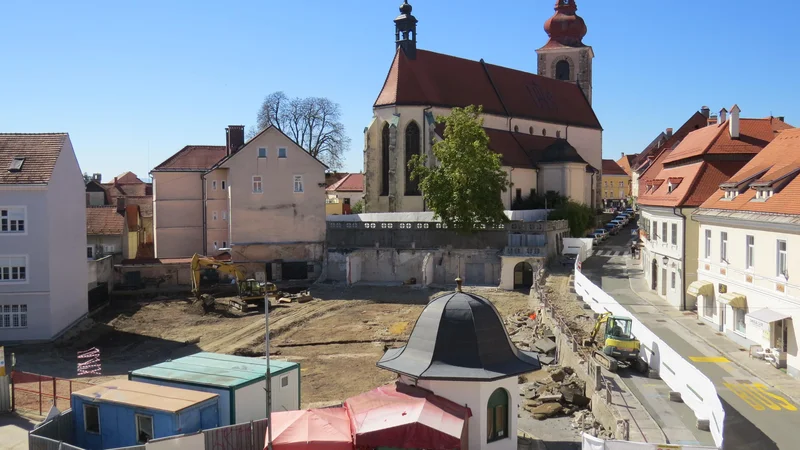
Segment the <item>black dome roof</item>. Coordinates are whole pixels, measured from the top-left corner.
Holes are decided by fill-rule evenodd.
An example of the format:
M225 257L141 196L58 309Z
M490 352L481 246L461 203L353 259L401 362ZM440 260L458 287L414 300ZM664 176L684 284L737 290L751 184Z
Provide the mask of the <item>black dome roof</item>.
M555 142L547 147L542 154L538 162L540 163L567 162L581 163L588 164L580 155L576 149L565 139L557 139Z
M388 350L377 364L380 368L422 379L490 381L541 369L537 354L520 351L510 340L499 314L494 306L489 300L474 294L456 292L441 296L427 305L418 319L406 346Z

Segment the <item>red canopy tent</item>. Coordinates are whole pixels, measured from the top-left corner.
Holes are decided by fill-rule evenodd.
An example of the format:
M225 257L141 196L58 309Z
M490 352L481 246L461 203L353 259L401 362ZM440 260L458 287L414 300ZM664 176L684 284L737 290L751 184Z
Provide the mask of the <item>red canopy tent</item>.
M348 415L345 407L320 409L276 412L272 413L273 450L305 450L309 449L322 450L353 450L353 445ZM266 435L264 450L268 448Z
M391 447L396 448L420 448L436 450L447 450L467 448L467 421L471 414L468 408L438 396L429 391L399 383L392 385L384 386L346 400L345 405L349 414L355 448Z

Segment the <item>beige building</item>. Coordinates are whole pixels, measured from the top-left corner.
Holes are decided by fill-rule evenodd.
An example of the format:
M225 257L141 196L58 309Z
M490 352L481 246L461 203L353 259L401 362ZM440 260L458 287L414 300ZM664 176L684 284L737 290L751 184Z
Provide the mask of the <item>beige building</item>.
M397 51L383 87L373 107L374 118L365 132L365 200L367 212L412 212L426 209L417 181L411 179L407 166L413 155L424 154L432 164L432 144L443 138L444 128L434 122L435 117L448 115L453 107L482 105L484 128L490 140L489 149L499 154L511 185L502 198L505 209L511 209L514 201L538 192L557 191L580 202L601 207L600 178L602 143L602 128L591 106L592 49L581 41L587 30L582 18L576 15L574 2L561 2L556 7L556 13L544 26L551 39L538 51L537 74L417 49L416 44L416 19L411 13L411 6L405 3L401 8L401 15L395 19Z
M155 215L155 249L157 258L174 258L189 257L196 253L214 256L229 253L233 261L244 264L250 274L272 280L316 278L320 273L325 229L325 165L309 154L276 128L269 127L245 143L243 126L230 126L227 130L227 146L187 146L153 170Z
M630 177L620 165L616 161L605 159L602 162L602 196L605 207L612 207L627 206L627 202L630 195Z

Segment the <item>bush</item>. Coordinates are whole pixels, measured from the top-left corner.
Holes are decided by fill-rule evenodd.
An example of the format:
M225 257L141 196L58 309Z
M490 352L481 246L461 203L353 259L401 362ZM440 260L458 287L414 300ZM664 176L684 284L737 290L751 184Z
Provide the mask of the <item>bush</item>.
M572 201L568 201L550 212L548 216L548 220L561 220L565 219L569 222L570 234L573 237L583 237L587 230L592 227L595 221L595 216L591 207Z
M548 191L543 195L535 193L519 200L515 199L511 206L511 210L525 210L548 209L555 209L565 204L569 201L569 198L555 191Z
M351 206L351 210L352 214L362 214L364 211L364 204L363 199L357 202L353 205Z

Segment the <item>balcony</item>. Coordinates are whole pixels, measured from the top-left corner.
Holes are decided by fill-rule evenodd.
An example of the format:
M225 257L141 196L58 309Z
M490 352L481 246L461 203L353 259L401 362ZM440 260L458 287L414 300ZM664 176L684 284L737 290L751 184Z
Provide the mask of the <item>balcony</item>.
M547 256L547 247L505 247L503 251L503 256L531 257L543 257Z

